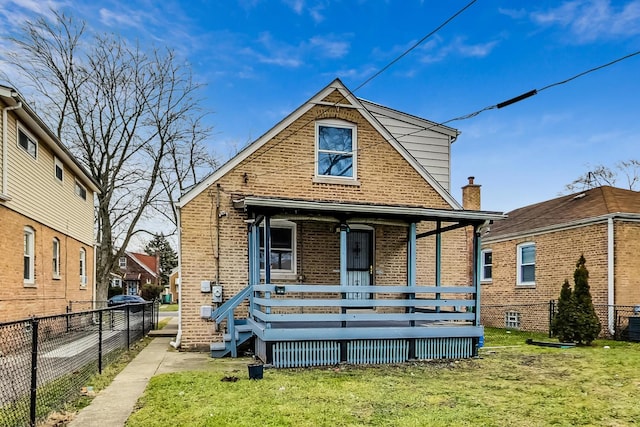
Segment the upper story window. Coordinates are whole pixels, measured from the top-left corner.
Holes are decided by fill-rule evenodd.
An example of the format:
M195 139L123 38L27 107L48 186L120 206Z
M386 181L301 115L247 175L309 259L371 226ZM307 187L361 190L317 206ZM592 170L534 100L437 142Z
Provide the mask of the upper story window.
M126 257L120 257L119 260L119 268L124 269L125 269L127 265L127 261Z
M18 125L18 145L35 159L37 158L38 144L37 140L28 132L24 129Z
M86 200L87 196L87 191L85 187L77 181L75 183L75 194L82 198L84 200Z
M84 248L80 248L79 259L80 286L81 285L83 287L87 285L86 264L86 251Z
M60 279L60 240L54 237L52 243L52 275L54 279Z
M296 224L288 221L273 221L270 226L270 240L271 244L270 259L271 273L295 273L296 269L296 255L295 251L296 243ZM264 261L265 259L264 228L260 228L260 267L263 271L265 267Z
M35 255L34 251L35 243L35 231L30 227L25 227L23 236L24 244L23 273L24 271L24 284L28 284L33 285L35 282Z
M63 181L64 169L62 162L56 157L54 161L54 172L56 179L60 181L61 182Z
M535 266L536 250L535 243L527 242L529 243L524 243L517 246L517 285L535 285Z
M324 120L316 123L316 176L321 177L343 178L352 180L356 178L356 161L357 129L356 125L350 123L337 120Z
M481 252L481 281L489 282L492 281L492 250L486 249Z

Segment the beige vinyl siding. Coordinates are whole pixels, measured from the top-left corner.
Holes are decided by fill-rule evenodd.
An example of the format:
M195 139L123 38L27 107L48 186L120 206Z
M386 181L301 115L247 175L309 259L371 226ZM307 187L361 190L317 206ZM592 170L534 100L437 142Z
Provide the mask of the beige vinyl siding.
M59 181L55 176L54 167L55 157L43 136L21 123L21 127L27 129L38 141L37 160L17 145L17 123L15 115L10 114L8 121L8 195L12 198L4 204L9 208L64 234L68 235L86 244L92 246L94 239L93 231L94 219L93 207L94 195L88 187L86 201L75 194L75 176L70 172L70 168L64 165L63 182Z
M450 191L450 144L451 136L428 128L429 124L426 120L423 124L411 123L417 119L405 120L400 117L393 117L399 114L388 113L381 109L378 109L367 103L367 107L373 115L392 135L418 162L446 190Z

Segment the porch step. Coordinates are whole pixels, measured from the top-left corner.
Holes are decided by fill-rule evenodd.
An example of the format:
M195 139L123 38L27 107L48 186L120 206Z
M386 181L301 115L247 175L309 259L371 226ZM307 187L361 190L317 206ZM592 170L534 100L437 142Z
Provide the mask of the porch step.
M232 347L232 339L231 334L225 333L223 336L223 342L215 342L210 344L211 358L220 358L230 354L234 354L235 350ZM236 342L236 347L238 347L246 342L253 336L253 331L251 325L247 324L246 319L239 319L234 321L235 336Z

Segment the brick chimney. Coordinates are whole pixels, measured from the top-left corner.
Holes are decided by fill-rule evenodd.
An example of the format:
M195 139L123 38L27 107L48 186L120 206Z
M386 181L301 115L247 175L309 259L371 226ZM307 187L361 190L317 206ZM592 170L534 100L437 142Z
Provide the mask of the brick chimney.
M468 184L462 187L462 205L465 210L481 210L481 198L480 185L474 184L474 176L469 176L468 179Z

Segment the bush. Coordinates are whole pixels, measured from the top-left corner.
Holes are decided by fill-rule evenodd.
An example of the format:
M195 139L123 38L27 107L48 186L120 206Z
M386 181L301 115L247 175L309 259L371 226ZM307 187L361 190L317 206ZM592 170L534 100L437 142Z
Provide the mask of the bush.
M152 301L158 299L164 290L163 286L148 283L142 286L141 293L142 298L148 301Z
M118 286L113 286L115 287L109 287L108 292L108 299L116 295L122 295L123 293L123 288Z
M552 333L557 336L561 342L572 342L589 345L596 339L601 329L601 325L594 308L591 297L588 282L588 271L585 265L586 261L582 254L576 265L576 269L574 273L574 279L575 285L572 293L568 280L565 280L558 301L558 311L552 322Z

